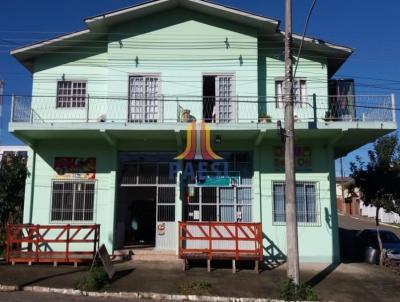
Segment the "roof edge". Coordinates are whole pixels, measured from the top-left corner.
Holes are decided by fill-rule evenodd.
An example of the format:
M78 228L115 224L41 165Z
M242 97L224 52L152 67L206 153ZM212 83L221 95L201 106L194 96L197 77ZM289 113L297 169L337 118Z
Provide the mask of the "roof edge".
M44 40L28 45L16 48L11 50L10 53L11 55L15 55L32 49L37 48L51 44L55 42L59 42L62 41L79 36L90 33L92 31L89 29L83 29L85 30L81 30L62 35L52 38L48 40Z
M240 14L246 17L256 19L259 21L268 22L277 25L281 24L279 20L267 17L243 10L230 6L224 5L210 1L202 0L183 0L185 1L195 3L217 9L223 10L230 13ZM90 17L84 19L85 23L88 24L125 13L130 12L170 1L172 0L152 0L149 1L126 7ZM176 2L181 3L182 0L175 0Z

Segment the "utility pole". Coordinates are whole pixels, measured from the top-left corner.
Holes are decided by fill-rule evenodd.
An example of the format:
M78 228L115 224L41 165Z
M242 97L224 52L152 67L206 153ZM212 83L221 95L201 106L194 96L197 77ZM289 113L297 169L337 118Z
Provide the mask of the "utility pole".
M287 244L287 274L289 278L292 278L295 284L299 284L299 263L298 240L298 234L296 210L296 195L295 175L294 152L294 109L293 80L292 44L292 0L285 0L285 94L285 115L284 119L285 127L285 198L286 222Z

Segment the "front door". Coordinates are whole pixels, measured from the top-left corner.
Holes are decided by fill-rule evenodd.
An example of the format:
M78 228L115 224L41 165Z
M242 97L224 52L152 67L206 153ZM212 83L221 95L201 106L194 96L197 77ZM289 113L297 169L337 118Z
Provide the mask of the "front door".
M125 231L126 229L125 240L125 246L137 245L144 246L155 246L156 210L156 187L133 187L127 188L129 197L126 199L127 205L127 210L125 224L126 222Z

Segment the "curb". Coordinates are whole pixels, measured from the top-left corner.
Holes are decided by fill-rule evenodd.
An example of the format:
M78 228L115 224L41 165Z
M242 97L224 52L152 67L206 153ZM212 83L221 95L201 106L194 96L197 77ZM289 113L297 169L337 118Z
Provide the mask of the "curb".
M190 295L170 294L166 294L147 292L90 292L73 289L63 288L56 288L36 286L26 286L22 287L11 285L0 285L0 292L13 292L20 291L40 293L51 293L67 295L112 298L133 299L145 299L158 301L162 300L175 301L194 301L217 302L284 302L284 300L263 298L246 298L230 297L208 296Z

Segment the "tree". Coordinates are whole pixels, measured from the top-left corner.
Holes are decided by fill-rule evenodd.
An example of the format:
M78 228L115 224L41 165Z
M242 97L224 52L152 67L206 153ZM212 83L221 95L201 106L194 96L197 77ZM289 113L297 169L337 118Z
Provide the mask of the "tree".
M400 148L397 136L394 134L382 137L375 142L372 150L368 151L368 157L369 161L366 165L360 157L356 157L356 162L350 163L351 176L354 180L350 186L349 193L353 192L357 187L362 195L362 199L365 205L371 205L376 207L375 221L380 252L380 264L383 265L383 247L380 235L379 210L382 209L388 212L393 211L399 213L400 209Z
M0 162L0 248L4 247L6 231L6 225L9 223L20 223L22 220L22 210L23 206L25 182L27 174L26 162L26 158L18 155L8 155Z

